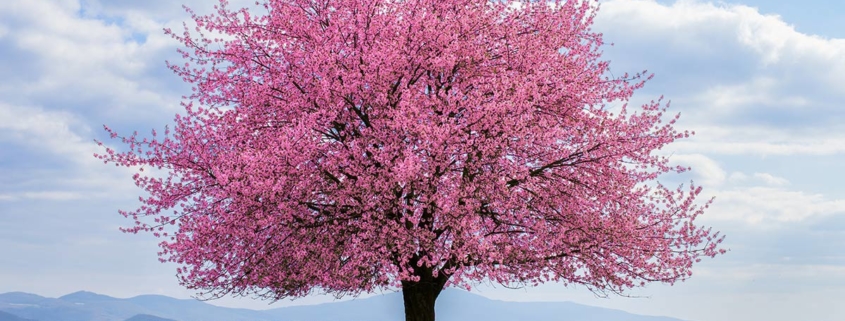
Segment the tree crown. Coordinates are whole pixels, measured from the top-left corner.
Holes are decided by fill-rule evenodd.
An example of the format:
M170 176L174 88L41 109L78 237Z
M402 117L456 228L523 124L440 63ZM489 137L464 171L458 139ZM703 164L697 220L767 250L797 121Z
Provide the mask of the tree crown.
M169 173L166 177L135 174L135 182L150 194L138 209L121 213L136 220L129 232L150 231L163 238L161 257L182 265L178 271L184 285L217 293L256 294L276 299L306 295L317 289L343 295L400 286L402 282L437 282L442 285L465 286L486 279L503 284L534 284L550 281L583 284L595 290L617 292L652 281L671 282L689 277L692 264L702 256L716 256L721 236L693 223L706 207L694 204L701 187L671 189L652 184L661 174L685 169L671 166L655 151L690 133L674 130L675 119L660 123L667 106L659 100L614 114L607 109L608 102L624 104L649 76L644 73L608 78L608 62L600 60L602 37L589 29L597 10L591 1L528 2L472 0L267 0L258 16L248 9L230 10L224 0L211 15L192 14L197 32L169 33L187 47L181 51L189 63L169 66L195 88L182 115L176 115L174 130L159 138L122 137L131 149L97 156L116 165L154 167ZM223 35L215 39L202 32Z

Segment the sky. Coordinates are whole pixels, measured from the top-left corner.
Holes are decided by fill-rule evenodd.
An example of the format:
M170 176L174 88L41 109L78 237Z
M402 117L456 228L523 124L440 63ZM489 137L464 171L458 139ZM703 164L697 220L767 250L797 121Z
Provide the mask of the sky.
M648 70L656 77L634 96L634 103L643 103L663 95L671 101L671 111L683 113L677 128L695 130L696 136L668 146L674 163L692 166L692 172L669 180L694 180L705 188L703 194L717 198L700 222L724 233L728 253L693 267L693 278L673 286L651 285L631 291L631 297L597 298L584 288L550 284L516 290L483 284L472 291L490 298L511 301L570 301L652 315L666 315L692 321L814 320L819 321L845 321L845 245L845 95L845 1L736 0L725 2L628 0L602 0L595 27L613 45L602 48L615 74ZM0 2L0 276L0 292L21 291L54 297L84 289L121 298L153 293L188 299L193 293L178 286L174 265L158 263L156 239L151 236L120 233L118 227L132 224L116 210L134 208L142 191L134 186L129 169L105 165L91 155L102 150L92 140L106 140L103 123L120 131L162 129L180 111L179 102L191 89L165 67L165 60L178 61L178 43L162 33L162 27L179 28L188 18L176 0L31 0ZM263 308L333 301L331 297L315 296L273 304L246 298L226 298L209 303L230 307ZM199 13L209 12L212 1L182 0Z

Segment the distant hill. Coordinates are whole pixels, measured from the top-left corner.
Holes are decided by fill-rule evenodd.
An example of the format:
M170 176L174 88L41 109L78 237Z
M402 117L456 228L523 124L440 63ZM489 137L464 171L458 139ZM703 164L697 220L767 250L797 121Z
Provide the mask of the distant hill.
M108 296L86 291L79 291L59 297L58 299L69 302L101 302L118 301L122 299L120 299Z
M474 320L497 321L519 321L524 320L543 321L682 321L674 318L637 315L618 310L595 307L568 302L512 302L492 300L479 295L456 289L446 289L438 298L436 305L437 321L463 321ZM404 308L401 293L392 293L364 299L305 306L284 307L265 311L281 321L393 321L404 319Z
M32 321L34 320L22 318L12 314L0 311L0 321Z
M156 316L144 314L139 314L125 320L126 321L174 321L176 320L161 318Z
M157 295L143 295L125 299L83 291L73 293L57 298L48 298L28 293L16 292L0 294L0 317L0 321L393 321L405 319L401 293L394 293L366 298L315 305L286 307L260 311L219 307L198 300L180 299ZM517 321L521 320L546 321L682 321L674 318L637 315L618 310L594 307L567 302L511 302L491 300L481 296L457 289L446 289L437 300L437 321L461 321L474 320L497 321Z
M32 294L19 292L0 294L0 310L9 313L25 318L41 321L108 321L113 320L110 318L98 318L89 309L70 302L63 301L59 299L47 298Z

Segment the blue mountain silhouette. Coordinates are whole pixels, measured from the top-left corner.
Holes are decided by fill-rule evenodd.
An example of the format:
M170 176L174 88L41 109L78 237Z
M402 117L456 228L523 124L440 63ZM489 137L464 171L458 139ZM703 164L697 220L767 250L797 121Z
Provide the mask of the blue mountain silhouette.
M0 321L393 321L405 319L401 293L392 293L366 298L313 305L285 307L267 310L234 309L215 306L201 301L190 299L178 299L157 295L143 295L130 298L117 298L90 292L80 291L57 298L49 298L22 292L0 293ZM676 318L636 315L622 311L589 306L568 302L511 302L492 300L479 295L456 289L445 289L437 300L436 314L438 321L464 321L468 320L507 321L529 320L536 321L682 321Z

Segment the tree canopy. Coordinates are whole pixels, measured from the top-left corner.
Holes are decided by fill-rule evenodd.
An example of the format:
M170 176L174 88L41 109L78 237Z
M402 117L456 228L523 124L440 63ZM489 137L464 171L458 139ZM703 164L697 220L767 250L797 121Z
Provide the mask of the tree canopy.
M267 0L258 10L230 9L224 0L210 15L191 14L197 28L168 33L183 44L187 63L168 66L194 87L174 125L163 137L122 136L106 128L131 147L124 152L110 148L99 158L117 165L159 169L168 174L162 178L139 171L133 179L149 194L139 209L121 212L137 222L128 232L151 231L162 238L162 259L178 263L181 283L216 294L251 294L273 299L299 297L318 291L341 295L430 284L437 294L444 286L469 287L483 279L506 285L530 285L548 282L583 284L596 291L618 292L653 281L672 283L690 276L692 264L704 256L716 256L721 236L693 222L708 205L694 202L702 189L694 185L672 189L654 183L661 174L684 171L656 151L691 133L674 129L676 117L664 117L668 105L659 100L634 108L625 104L650 76L646 72L614 78L609 73L609 62L601 60L602 35L590 29L597 10L593 1L381 0ZM614 113L608 104L625 105Z

